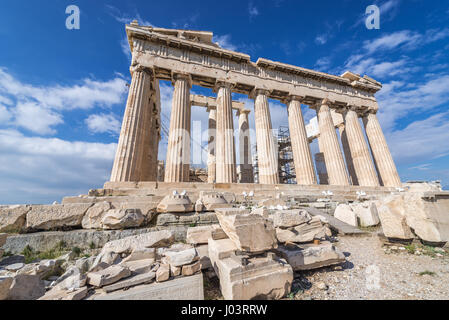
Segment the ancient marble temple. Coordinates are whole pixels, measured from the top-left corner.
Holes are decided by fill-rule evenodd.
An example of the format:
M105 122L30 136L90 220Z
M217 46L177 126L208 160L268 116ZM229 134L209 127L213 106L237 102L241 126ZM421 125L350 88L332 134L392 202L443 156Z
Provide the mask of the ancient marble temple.
M288 111L288 119L297 185L316 185L318 180L333 185L347 186L351 185L397 187L401 185L399 177L376 114L379 108L374 94L382 88L381 84L366 75L362 77L349 71L340 76L336 76L262 58L253 63L248 55L224 49L212 42L212 32L155 28L132 23L125 27L132 53L131 72L132 78L118 145L111 176L111 182L156 181L158 164L157 158L161 124L160 111L159 80L170 80L174 88L171 110L168 144L165 166L164 182L189 182L190 155L191 105L202 106L209 115L208 183L253 183L253 169L250 142L248 113L254 111L259 178L259 184L279 184L277 149L272 130L269 99L274 99L284 103ZM312 139L308 133L301 109L301 104L316 111L317 117L316 133ZM232 100L232 92L245 94L254 101L254 110L245 109L244 104ZM214 89L216 97L193 96L189 93L193 85ZM238 111L239 164L237 168L233 121L233 110ZM309 143L317 137L320 151L315 158L315 169Z

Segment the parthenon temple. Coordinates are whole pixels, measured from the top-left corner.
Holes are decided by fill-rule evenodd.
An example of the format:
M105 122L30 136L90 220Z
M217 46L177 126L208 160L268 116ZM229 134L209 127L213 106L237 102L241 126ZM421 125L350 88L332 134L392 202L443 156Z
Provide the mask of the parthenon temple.
M122 183L157 181L158 149L161 133L159 80L169 80L174 85L164 179L163 183L180 183L189 182L191 143L191 106L202 106L209 114L209 143L207 164L208 184L254 183L248 115L253 110L245 109L244 103L232 100L232 92L243 94L254 100L254 111L258 165L258 183L264 185L279 185L277 148L272 128L269 99L277 100L286 105L297 185L312 186L324 182L331 186L400 187L401 182L377 117L378 104L374 95L383 85L366 75L362 77L349 71L339 76L328 74L262 58L252 63L249 55L225 49L212 41L213 32L157 28L148 26L140 26L134 20L126 29L132 56L130 71L132 78L118 145L109 185L118 186ZM191 94L192 85L213 89L217 97L209 97ZM306 125L301 109L302 104L316 111L316 121ZM238 121L239 161L237 166L234 133L233 110L237 110ZM316 170L309 145L314 139L318 139L319 153L315 156ZM321 176L321 167L325 167L325 175Z

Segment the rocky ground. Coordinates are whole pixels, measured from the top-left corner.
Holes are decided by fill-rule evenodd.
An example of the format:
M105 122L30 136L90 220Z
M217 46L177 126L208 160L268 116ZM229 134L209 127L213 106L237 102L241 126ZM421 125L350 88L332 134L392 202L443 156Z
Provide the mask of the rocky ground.
M405 246L398 244L385 246L374 231L367 236L359 237L341 236L335 244L347 257L347 261L341 266L323 268L318 270L297 273L293 285L294 293L290 294L289 299L307 300L312 299L330 300L335 299L339 300L354 299L404 299L408 300L415 299L449 299L449 250L415 245Z

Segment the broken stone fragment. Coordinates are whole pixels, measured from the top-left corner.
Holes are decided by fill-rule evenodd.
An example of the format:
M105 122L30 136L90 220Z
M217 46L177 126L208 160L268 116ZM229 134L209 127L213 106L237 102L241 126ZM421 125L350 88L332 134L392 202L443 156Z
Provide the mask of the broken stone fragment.
M11 285L8 296L8 299L13 300L35 300L39 298L45 294L45 286L44 281L39 278L39 276L33 275L26 275L20 274L15 276Z
M192 244L198 245L199 244L208 244L208 239L212 237L213 232L216 239L222 239L227 237L227 236L218 224L215 225L191 227L187 228L186 242Z
M171 265L170 266L170 271L171 275L175 277L180 275L182 270L182 267L178 267Z
M309 222L312 218L308 212L304 210L284 210L280 211L276 211L273 215L273 219L274 227L278 228L279 227L285 228L292 227L305 223Z
M345 204L339 204L336 209L334 213L334 217L339 220L348 224L355 227L358 227L358 222L357 217L355 213L349 205Z
M131 275L131 271L128 268L121 265L113 265L103 270L95 272L89 272L87 275L87 282L91 285L98 287L105 286L116 282L123 278L125 278Z
M277 246L275 231L272 221L269 220L259 215L250 214L248 210L229 208L231 209L217 209L216 212L220 225L229 238L234 241L238 249L245 252L251 252L255 253L269 250Z
M105 215L102 220L102 225L104 229L124 229L129 228L138 227L144 222L145 218L141 213L140 210L132 209L110 209Z
M219 240L209 239L208 248L208 255L212 264L217 261L220 260L231 257L231 255L235 253L238 249L234 242L230 239L223 239Z
M18 233L24 230L26 225L26 214L31 210L31 206L15 205L16 206L0 207L0 233L3 232L14 233ZM1 239L0 242L0 247L5 243L1 244Z
M159 282L167 281L169 279L170 275L170 266L167 264L161 264L157 270L156 273L156 281Z
M45 295L38 299L39 300L68 300L75 301L84 299L87 295L88 291L88 288L84 286L80 288L68 290L64 290L56 288L54 288L48 291Z
M283 243L288 242L295 242L299 243L310 242L316 239L323 239L327 236L331 236L331 232L328 227L322 224L320 218L315 216L309 222L298 225L294 227L285 229L281 228L276 228L276 236L279 242Z
M82 223L82 227L85 229L97 229L102 228L102 220L104 216L112 207L111 208L111 203L104 201L103 202L99 202L94 204L93 206L89 208L83 218Z
M87 279L86 275L83 275L80 269L75 266L72 266L63 274L56 280L52 283L52 287L57 288L61 290L66 290L74 288L78 288L83 287L86 283Z
M82 221L84 215L92 204L90 203L78 203L76 204L52 205L41 205L33 206L26 216L26 224L27 228L35 230L50 230L71 227L81 227Z
M118 290L128 288L139 285L144 284L152 283L156 276L156 272L152 271L150 272L136 275L120 281L108 286L103 287L102 290L107 293Z
M361 227L369 227L378 225L380 221L378 215L377 207L376 207L375 203L371 201L366 201L368 202L358 203L354 203L350 205L351 208L354 212L356 216Z
M309 270L342 263L346 260L344 254L329 242L323 242L318 245L309 244L307 245L296 245L280 246L275 250L277 254L287 260L287 261L292 267L294 271Z
M23 268L26 265L23 263L17 263L9 265L8 265L3 268L11 272L16 272Z
M123 262L120 264L130 269L130 271L134 274L141 274L146 273L152 270L155 261L154 257L149 259L137 260L125 262Z
M194 212L194 206L191 201L189 197L186 195L174 194L165 196L162 201L158 204L157 208L157 212L162 213L166 213L170 212L173 213L177 213Z
M377 208L382 227L383 233L388 238L398 239L402 239L406 240L415 238L410 228L407 224L405 213L405 208L404 199L400 196L389 196L383 200L382 204Z
M13 281L13 277L5 276L7 277L0 277L0 301L8 299L10 288L11 285Z
M130 255L123 259L123 262L135 261L138 260L155 259L156 257L156 249L154 248L138 248L134 250L133 250Z
M167 260L165 261L171 265L178 267L188 264L192 263L194 261L198 260L199 258L198 254L195 248L191 248L189 249L177 251L178 250L172 250L164 252L164 256L165 256Z
M166 247L170 245L174 242L174 232L167 230L163 230L127 237L122 239L111 241L105 244L101 252L105 252L110 251L121 254L126 253L128 254L137 249L151 248Z
M206 245L201 245L196 247L200 261L202 270L212 267L211 262L209 256L208 247L207 243Z
M182 266L182 275L185 276L190 276L196 273L201 270L201 265L200 261L198 261L191 264L185 265Z

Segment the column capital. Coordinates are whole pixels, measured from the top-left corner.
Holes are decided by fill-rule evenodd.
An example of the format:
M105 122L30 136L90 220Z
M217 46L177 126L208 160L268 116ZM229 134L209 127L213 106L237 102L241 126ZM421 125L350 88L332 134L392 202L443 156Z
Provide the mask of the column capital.
M312 109L316 109L314 110L319 111L320 107L325 105L329 107L332 107L334 102L327 98L323 98L325 99L318 99L315 104L308 106Z
M247 115L252 111L248 109L238 109L237 112L237 114L235 115L240 116L241 114L245 114Z
M252 89L249 95L249 96L251 99L255 99L257 96L258 95L264 95L268 96L270 94L270 90L263 88L254 87L256 88Z
M130 71L131 75L135 72L144 72L150 75L153 75L154 73L152 68L143 66L141 64L137 63L133 63L130 67Z
M216 82L213 89L214 92L218 92L219 88L223 88L221 87L227 88L231 90L235 87L235 83L229 82L225 80L216 80Z
M292 94L289 94L282 102L285 104L287 104L292 101L297 101L301 104L304 99L304 98L305 97Z
M174 82L179 79L184 79L188 81L188 84L191 89L192 85L192 79L190 74L188 73L176 72L172 72L172 83L174 86Z

